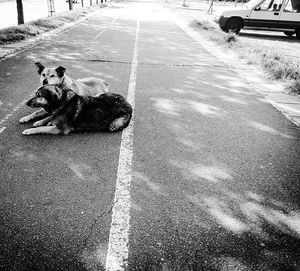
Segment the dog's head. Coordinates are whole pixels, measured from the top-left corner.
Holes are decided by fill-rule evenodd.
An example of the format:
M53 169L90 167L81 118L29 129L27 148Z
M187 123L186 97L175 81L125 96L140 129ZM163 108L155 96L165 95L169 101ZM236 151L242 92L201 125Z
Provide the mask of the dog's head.
M55 112L54 111L63 104L65 104L70 100L76 95L71 89L61 89L60 87L51 85L46 85L39 87L36 91L33 98L32 98L28 101L27 101L26 105L34 108L41 107L46 111L49 113Z
M39 87L36 91L33 98L32 98L25 104L33 108L40 107L44 108L47 112L51 112L52 111L59 105L62 94L62 90L59 87L50 85L46 85Z
M38 73L40 76L40 81L41 85L47 85L47 84L56 86L61 84L66 70L67 69L61 66L60 66L56 68L47 68L39 62L36 62L35 64L37 68Z

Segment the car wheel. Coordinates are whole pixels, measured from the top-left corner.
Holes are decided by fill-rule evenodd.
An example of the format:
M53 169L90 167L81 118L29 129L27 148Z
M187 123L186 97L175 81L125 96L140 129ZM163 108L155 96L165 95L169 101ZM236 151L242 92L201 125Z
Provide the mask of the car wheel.
M242 23L240 19L236 18L230 18L226 24L225 28L226 32L235 32L233 33L238 34L240 31L242 27Z
M285 31L284 34L289 37L292 37L295 33L295 31Z
M296 29L295 33L296 31L296 38L299 39L300 39L300 28L299 28L297 29Z

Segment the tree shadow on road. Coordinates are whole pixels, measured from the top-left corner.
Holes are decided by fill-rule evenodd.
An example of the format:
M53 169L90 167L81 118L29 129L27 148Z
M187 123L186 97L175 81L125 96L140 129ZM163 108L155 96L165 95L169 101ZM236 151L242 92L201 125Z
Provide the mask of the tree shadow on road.
M143 117L135 115L135 123L145 123L142 130L135 130L135 171L133 175L132 208L132 220L130 241L129 270L220 271L246 270L261 271L297 271L300 267L300 227L299 202L300 184L298 159L300 154L298 139L300 135L298 130L265 102L261 96L251 89L231 71L211 66L209 67L191 67L177 71L175 67L170 67L170 79L162 72L163 80L157 70L152 74L151 69L143 71L156 81L148 82L151 99L140 99L140 105L144 111Z

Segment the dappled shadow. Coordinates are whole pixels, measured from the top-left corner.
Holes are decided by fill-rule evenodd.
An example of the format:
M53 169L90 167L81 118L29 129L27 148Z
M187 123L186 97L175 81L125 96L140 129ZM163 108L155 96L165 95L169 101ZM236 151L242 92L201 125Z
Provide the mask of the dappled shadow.
M137 84L144 91L136 104L136 112L143 112L135 115L134 140L135 144L132 195L132 220L130 242L129 270L173 270L222 271L226 270L295 271L300 268L299 256L300 234L299 224L300 190L300 170L298 160L300 156L299 131L272 107L241 78L221 64L191 41L186 42L182 36L156 38L156 35L152 35L152 46L146 48L147 39L141 41L139 54L145 64L151 61L163 65L143 66L139 76L147 74L148 82ZM172 59L172 50L178 51ZM143 37L149 35L143 30ZM180 46L176 45L176 39Z
M299 229L300 216L299 212L291 210L291 206L285 204L279 200L269 199L255 193L247 191L244 196L225 189L218 197L203 197L202 194L189 196L189 200L204 211L208 213L215 222L227 230L236 234L242 234L246 232L251 232L259 237L263 240L268 241L272 241L272 235L278 235L278 233L289 235L293 238L300 239L300 227Z
M35 46L35 50L30 52L26 57L34 62L38 60L42 62L49 63L53 62L60 63L64 62L89 61L116 61L131 62L131 53L128 57L127 50L130 48L127 42L133 40L135 36L135 30L136 26L134 22L129 20L127 24L123 21L119 22L99 24L99 20L91 20L86 23L78 26L65 33L63 38L46 40ZM109 30L109 39L106 37L108 28ZM122 39L122 43L118 42Z
M300 230L299 225L300 217L299 212L286 202L261 195L250 190L246 190L236 193L228 189L223 184L219 189L216 185L223 181L233 181L233 176L224 168L211 168L201 169L202 173L198 175L198 180L207 181L209 186L205 188L201 184L198 188L193 184L191 189L183 183L172 182L172 187L150 178L137 172L133 174L137 185L145 185L145 180L152 185L142 188L147 193L143 194L148 206L134 203L133 212L144 219L133 229L135 233L131 245L132 250L139 253L130 255L130 261L129 270L212 270L216 271L227 270L270 270L285 271L298 270L300 266L299 260ZM146 233L137 228L138 227L146 227ZM155 212L149 205L158 208ZM186 193L189 189L194 191ZM144 250L143 245L147 244Z
M216 270L222 270L228 263L232 269L236 265L242 269L251 267L254 270L297 270L300 264L298 260L300 239L300 230L299 226L300 216L298 211L293 211L284 203L277 200L269 199L251 192L247 192L246 195L235 194L230 191L225 191L218 198L198 196L193 195L190 199L194 204L209 214L210 218L225 230L221 233L225 241L218 243L210 242L211 252L215 257L211 264ZM203 257L203 253L199 250L197 253Z
M191 40L187 40L185 34L166 36L165 24L157 27L155 34L149 30L140 30L144 38L139 42L140 56L144 64L137 78L147 73L147 79L137 83L143 94L138 98L135 121L134 157L132 217L138 218L133 221L129 270L179 270L214 270L219 271L230 270L299 270L299 190L299 132L292 130L289 124L281 118L275 120L267 105L261 106L261 98L234 74L221 65L216 65L216 60ZM8 140L0 145L4 155L1 159L2 168L7 169L1 189L2 207L7 211L2 213L1 233L6 245L2 246L5 267L10 265L26 269L24 262L34 265L44 261L53 265L53 270L67 269L78 270L103 270L107 248L109 222L108 215L113 196L116 164L119 148L120 134L72 135L64 137L35 136L18 141L23 126L15 134L11 133ZM78 38L74 43L58 41L52 45L46 42L36 47L36 51L28 54L28 59L33 60L40 57L48 64L68 62L72 76L79 78L89 75L100 76L104 73L99 65L85 64L90 60L110 59L125 62L132 59L132 55L128 54L127 42L120 43L120 39L132 39L134 35L129 26L120 26L123 35L112 35L110 42L116 42L117 47L94 41L89 49L80 49L88 42L70 32L70 39ZM116 74L113 67L105 68L108 74ZM95 28L88 34L91 39L99 29ZM7 141L20 142L13 147ZM15 254L19 261L11 258ZM157 64L154 69L150 64Z
M140 218L139 222L134 222L132 230L131 250L129 270L212 270L216 271L227 270L258 270L295 271L300 268L299 256L300 234L299 224L300 220L299 210L291 203L257 193L250 189L230 188L238 175L225 166L206 166L183 164L178 173L178 165L172 163L173 167L168 166L160 159L161 167L170 172L175 178L169 181L157 178L153 179L149 176L138 172L133 173L135 186L141 187L134 195L141 194L146 204L134 200L132 213ZM156 170L161 170L158 166Z
M25 125L19 125L19 131L3 139L0 145L1 151L1 166L5 169L1 174L1 195L0 209L1 229L1 270L104 270L108 239L111 207L113 202L115 183L115 173L113 169L117 169L115 159L103 159L99 157L117 157L119 152L118 146L121 134L98 133L96 137L93 133L64 136L36 136L28 138L22 137L22 144L17 143L12 146L5 141L10 140L17 142Z
M253 121L249 121L248 125L255 128L260 131L268 133L272 135L276 135L281 137L284 138L290 139L294 139L294 137L279 131L267 125L257 122Z

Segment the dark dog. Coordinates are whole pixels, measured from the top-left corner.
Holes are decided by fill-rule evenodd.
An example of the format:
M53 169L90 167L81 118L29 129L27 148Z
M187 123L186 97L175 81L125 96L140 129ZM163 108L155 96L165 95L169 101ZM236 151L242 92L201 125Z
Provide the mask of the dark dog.
M70 89L62 89L56 86L46 85L37 89L34 97L27 102L27 105L31 107L42 107L51 117L50 121L51 125L49 126L44 126L28 129L23 131L22 135L43 134L67 134L74 131L118 131L128 126L132 115L132 107L121 95L112 93L104 93L98 97L84 96L80 96Z

